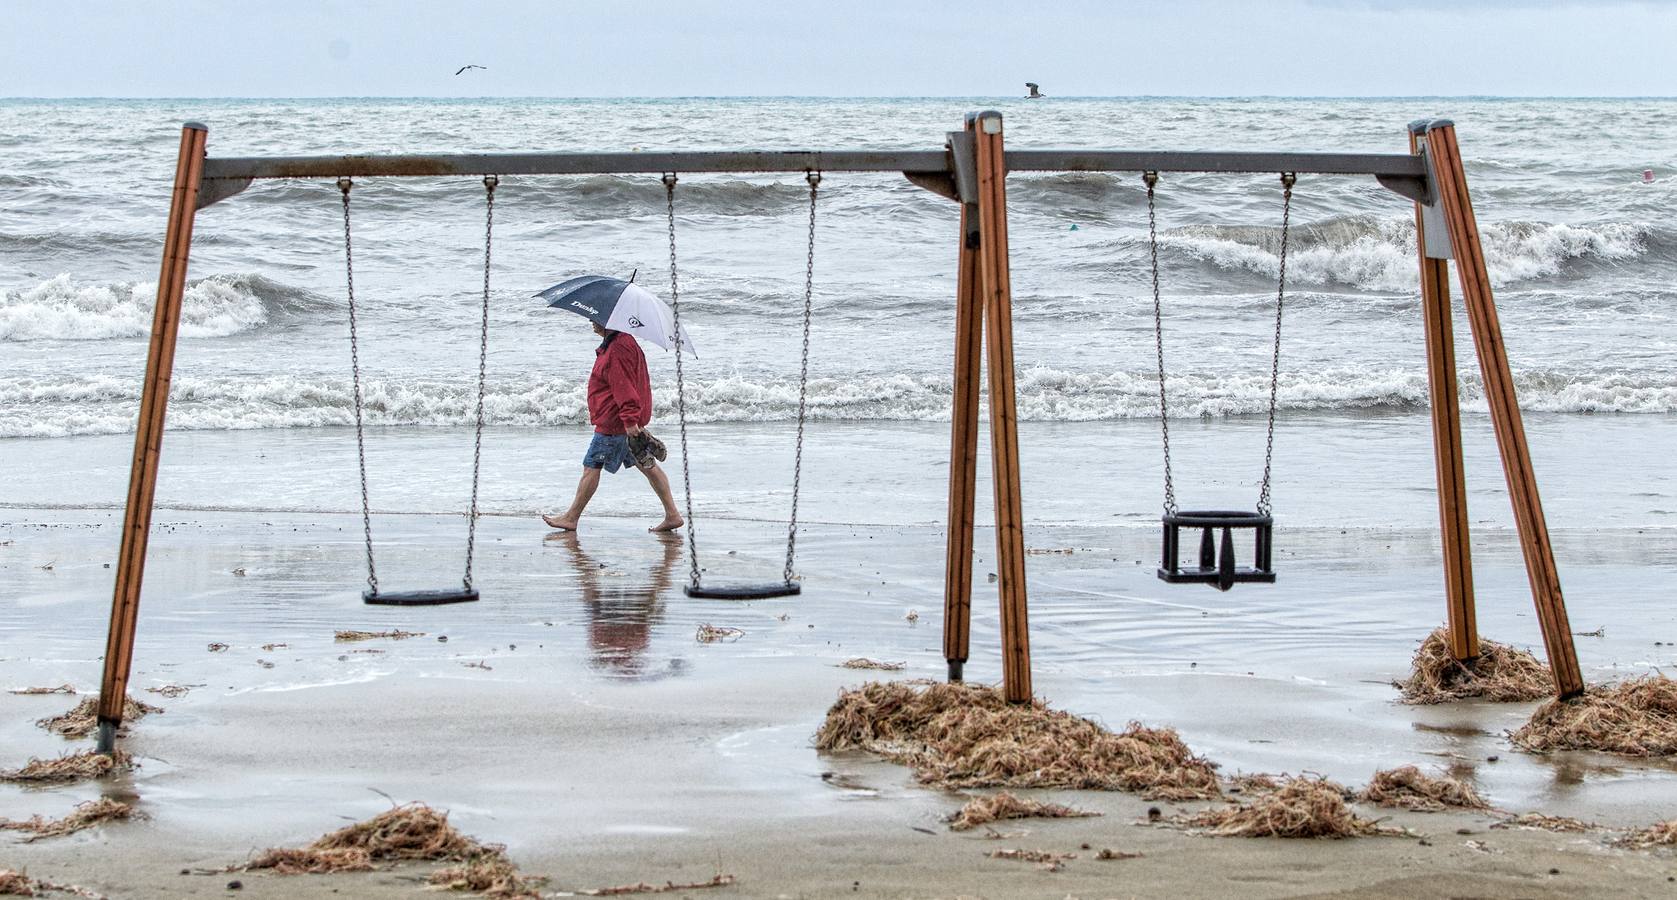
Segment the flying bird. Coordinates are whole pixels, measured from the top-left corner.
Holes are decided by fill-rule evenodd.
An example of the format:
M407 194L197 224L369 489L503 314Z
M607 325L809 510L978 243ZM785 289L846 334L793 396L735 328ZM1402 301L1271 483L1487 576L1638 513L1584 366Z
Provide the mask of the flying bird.
M487 69L487 67L473 64L470 64L463 66L454 73L457 76L470 69Z
M1025 83L1029 91L1027 99L1040 99L1046 96L1040 93L1038 83L1030 82Z

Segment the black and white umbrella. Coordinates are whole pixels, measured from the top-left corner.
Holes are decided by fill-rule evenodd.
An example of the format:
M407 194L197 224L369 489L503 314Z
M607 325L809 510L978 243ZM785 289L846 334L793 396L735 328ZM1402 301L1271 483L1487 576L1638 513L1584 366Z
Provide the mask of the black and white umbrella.
M579 314L609 330L623 332L651 342L667 350L675 345L675 325L673 313L663 301L631 281L599 275L585 275L566 280L534 295L547 301L549 307L566 309ZM684 327L681 334L681 344L691 355L698 355L690 336Z

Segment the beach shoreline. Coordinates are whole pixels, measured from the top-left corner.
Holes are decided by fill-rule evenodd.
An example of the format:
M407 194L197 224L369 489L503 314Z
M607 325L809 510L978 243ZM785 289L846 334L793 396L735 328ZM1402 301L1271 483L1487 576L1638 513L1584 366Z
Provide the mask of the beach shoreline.
M177 873L235 865L263 846L295 846L401 800L450 809L452 822L565 890L736 875L716 896L1462 896L1665 896L1676 865L1667 853L1613 849L1607 835L1489 830L1497 815L1399 813L1389 820L1428 837L1317 841L1197 837L1144 825L1147 807L1197 808L1079 790L1038 793L1106 815L1098 819L1018 823L1019 838L999 842L948 832L941 822L965 797L916 785L905 768L850 754L817 754L810 739L840 688L884 677L941 678L941 528L897 525L813 525L800 541L803 597L741 605L684 599L682 544L646 535L638 518L602 515L576 537L552 536L537 521L493 516L479 525L481 603L424 611L361 606L359 516L312 513L161 511L156 520L133 679L134 694L167 710L134 723L125 744L141 761L130 777L45 790L0 787L0 816L63 815L77 802L105 795L134 798L150 820L0 850L0 864L118 896L218 895L236 877L250 896L400 895L416 891L423 868L329 877ZM1032 530L1030 560L1037 693L1055 705L1118 727L1130 719L1179 729L1191 748L1234 772L1318 772L1358 788L1378 769L1409 763L1470 779L1502 810L1570 815L1622 829L1663 819L1677 790L1669 764L1590 754L1519 754L1502 738L1535 704L1403 707L1386 681L1403 676L1412 647L1439 621L1436 535L1427 529L1294 529L1287 548L1298 555L1277 587L1229 594L1164 587L1151 573L1152 528L1071 526ZM2 615L4 687L67 684L95 693L119 511L0 509L0 563L20 589ZM1637 599L1658 589L1658 573L1638 563L1669 540L1663 529L1558 530L1555 537L1578 628L1604 634L1578 640L1588 680L1639 673L1676 655L1677 622L1652 620ZM1539 647L1513 534L1486 528L1475 537L1484 635ZM458 568L459 516L386 518L379 549L386 580L438 581ZM709 577L774 569L780 533L763 520L710 520L700 534ZM9 766L77 747L32 725L76 698L0 694L0 751ZM995 591L984 576L991 535L980 530L970 679L998 678ZM1079 854L1057 873L983 855L1001 845ZM336 629L423 631L408 640L335 641ZM700 623L741 628L737 641L705 644L693 636ZM852 656L906 663L898 674L841 669ZM1100 847L1146 854L1130 861L1091 860ZM163 684L199 685L171 700L145 691Z

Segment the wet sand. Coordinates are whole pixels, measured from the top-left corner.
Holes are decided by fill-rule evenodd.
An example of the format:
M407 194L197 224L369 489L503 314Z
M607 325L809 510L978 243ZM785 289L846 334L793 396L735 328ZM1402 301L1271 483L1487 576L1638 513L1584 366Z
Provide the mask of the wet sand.
M803 597L747 604L687 600L678 589L686 568L680 544L646 535L640 518L599 516L577 537L551 536L537 521L492 516L479 527L481 604L413 611L359 604L361 542L357 515L159 511L133 679L135 694L168 709L135 724L127 745L142 761L130 779L45 790L0 787L0 816L57 815L102 793L136 800L150 820L0 850L0 864L122 896L209 896L237 877L251 896L404 895L417 891L425 869L327 877L177 874L236 863L261 847L297 844L404 800L447 808L462 831L505 845L525 871L553 876L553 890L736 875L716 896L1670 896L1677 864L1668 854L1615 850L1604 836L1487 829L1496 816L1397 814L1390 819L1428 837L1319 841L1211 839L1145 825L1147 802L1125 794L1051 792L1054 799L1106 813L1101 819L1005 823L1006 841L949 832L939 821L965 798L917 786L904 768L852 755L816 754L810 738L839 688L882 675L837 667L854 655L908 663L895 677L941 677L941 530L914 526L811 526L800 539ZM1387 682L1404 674L1412 647L1437 621L1437 552L1427 529L1290 529L1281 585L1229 594L1164 587L1151 576L1152 529L1079 526L1032 530L1032 547L1072 551L1030 557L1036 690L1056 705L1119 726L1129 719L1173 727L1227 772L1317 772L1359 787L1376 769L1411 763L1471 778L1495 806L1636 827L1668 816L1677 795L1677 772L1667 765L1583 754L1525 755L1503 740L1531 705L1400 706ZM16 593L0 612L3 687L61 684L96 692L119 512L107 510L0 509L0 563ZM1649 606L1669 568L1645 565L1671 543L1663 529L1556 532L1576 630L1604 630L1578 640L1588 679L1639 673L1677 659L1677 620ZM446 583L459 576L460 517L400 516L381 519L380 573L390 587ZM1475 536L1483 634L1520 644L1538 643L1513 535L1491 529ZM779 524L733 519L700 523L707 568L763 577L778 572ZM71 697L0 695L0 757L9 765L74 747L31 723L70 706ZM980 531L971 680L998 678L995 590L986 580L991 534ZM1000 846L1079 853L1059 873L983 855ZM405 641L334 642L335 629L425 631ZM700 622L742 628L738 641L701 645L693 636ZM144 692L165 682L198 686L174 700ZM1100 847L1147 854L1131 861L1093 860Z

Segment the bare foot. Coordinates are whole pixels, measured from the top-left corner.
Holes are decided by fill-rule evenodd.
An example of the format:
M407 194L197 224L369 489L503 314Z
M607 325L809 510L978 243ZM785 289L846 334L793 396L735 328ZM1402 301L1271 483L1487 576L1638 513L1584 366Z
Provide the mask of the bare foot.
M543 514L542 519L549 527L565 531L575 531L578 526L578 522L576 518L567 519L560 516L550 515Z
M657 524L649 528L648 530L655 533L662 532L670 532L680 528L685 524L684 519L680 515L667 516L667 517Z

